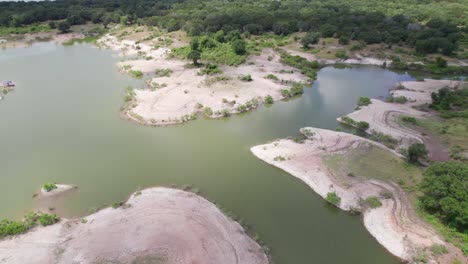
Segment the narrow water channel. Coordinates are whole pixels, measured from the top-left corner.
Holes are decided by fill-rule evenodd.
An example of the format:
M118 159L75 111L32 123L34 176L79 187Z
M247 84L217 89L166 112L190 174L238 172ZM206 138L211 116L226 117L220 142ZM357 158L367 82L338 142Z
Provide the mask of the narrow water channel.
M310 126L333 129L338 126L336 118L353 110L359 96L379 97L388 95L388 91L397 81L413 79L408 75L395 73L381 68L365 67L338 69L327 67L319 72L317 81L299 98L286 102L279 102L270 107L261 107L253 112L223 120L206 120L202 118L184 125L157 128L138 126L121 119L118 114L122 101L122 89L127 85L140 86L142 82L120 74L115 65L119 59L115 53L84 44L67 47L51 44L39 44L28 48L0 50L0 80L14 80L17 84L16 90L7 96L0 104L0 217L19 218L34 207L33 193L45 182L59 182L77 185L80 189L55 206L64 217L75 217L87 214L94 208L124 199L137 189L160 185L189 185L199 189L203 195L247 222L271 249L273 259L276 264L344 263L381 264L399 263L367 233L359 217L349 215L331 207L303 183L284 172L258 160L248 151L251 146L282 137L297 135L299 127Z

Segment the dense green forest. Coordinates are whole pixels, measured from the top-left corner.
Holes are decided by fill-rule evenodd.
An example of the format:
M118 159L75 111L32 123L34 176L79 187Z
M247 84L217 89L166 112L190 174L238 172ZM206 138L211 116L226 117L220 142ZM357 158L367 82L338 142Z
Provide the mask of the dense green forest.
M405 45L413 47L421 54L441 52L446 55L450 55L457 50L459 43L465 38L468 8L468 0L444 1L415 0L411 1L396 0L392 1L346 0L315 0L306 1L286 0L282 1L260 0L233 0L229 1L211 0L59 0L39 2L0 2L0 27L19 27L54 20L65 20L62 24L63 29L70 25L77 25L89 22L106 24L113 23L139 24L162 27L170 31L182 29L193 35L213 34L221 30L226 33L236 31L246 34L261 34L265 32L272 32L278 35L286 35L296 32L318 32L323 37L338 37L344 44L350 40L360 40L368 44L381 43Z

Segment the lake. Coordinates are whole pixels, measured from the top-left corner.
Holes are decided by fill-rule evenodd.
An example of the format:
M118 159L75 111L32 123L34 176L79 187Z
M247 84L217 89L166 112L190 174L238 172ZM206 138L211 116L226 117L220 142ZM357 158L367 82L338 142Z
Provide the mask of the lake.
M0 217L18 218L35 208L36 203L32 196L43 183L56 182L76 185L80 188L53 205L62 217L78 217L88 214L99 207L123 200L138 189L161 185L189 185L200 190L202 195L249 224L254 232L270 247L275 264L346 263L390 264L399 262L374 240L365 229L359 216L352 216L329 205L304 184L290 175L257 159L250 153L249 148L278 138L297 135L300 128L307 126L333 129L339 126L335 119L353 110L360 95L378 98L388 95L388 90L399 81L412 80L411 76L375 67L334 68L326 67L319 72L317 81L300 97L286 102L278 102L270 107L262 107L252 112L227 119L209 120L202 118L186 124L168 127L152 127L138 126L120 118L119 110L123 103L123 88L128 85L139 87L144 82L121 74L115 65L120 60L116 53L86 44L81 44L68 47L43 42L27 48L0 50L0 80L14 80L18 86L0 102L0 193Z

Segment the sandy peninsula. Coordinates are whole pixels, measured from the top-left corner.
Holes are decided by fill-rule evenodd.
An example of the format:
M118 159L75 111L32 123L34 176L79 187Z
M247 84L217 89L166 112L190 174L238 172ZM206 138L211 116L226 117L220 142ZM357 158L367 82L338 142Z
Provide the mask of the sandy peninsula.
M442 155L433 145L435 144L439 146L441 142L435 142L433 138L418 131L413 130L398 123L398 118L402 116L408 116L418 118L426 118L434 115L434 113L421 111L415 108L416 106L425 105L432 103L431 94L445 87L451 89L455 89L464 83L459 81L427 79L423 81L411 81L399 83L390 93L394 98L404 96L407 101L403 103L390 102L386 102L376 99L371 99L371 104L360 107L355 111L346 116L358 122L363 121L369 123L368 133L381 133L390 136L397 141L397 149L407 149L412 143L423 142L428 146L429 154L433 156L435 160L446 160L448 155ZM336 119L340 122L345 123L342 117Z
M119 39L114 36L106 35L97 42L101 46L116 50L123 56L131 56L144 53L149 59L124 60L117 65L124 71L140 71L149 76L153 75L156 70L166 70L170 72L169 76L153 77L149 80L147 89L135 89L135 98L131 108L126 111L126 115L135 121L142 123L154 125L165 125L179 123L192 119L193 115L206 114L205 109L210 109L208 116L214 118L223 116L227 112L231 114L239 113L239 106L244 105L251 109L262 103L266 96L271 96L274 101L285 98L281 93L281 89L289 89L293 83L306 83L309 79L296 69L281 63L279 53L270 48L265 49L258 55L250 55L246 62L236 67L232 66L220 65L222 73L214 75L200 75L200 68L185 67L190 61L170 58L170 48L166 47L155 48L148 43L127 39ZM241 81L240 76L251 75L252 81ZM276 76L276 78L267 78L268 74Z
M308 138L301 144L288 139L278 140L268 144L256 146L251 149L252 153L258 158L287 172L301 180L314 190L318 194L325 198L328 193L334 192L342 199L338 206L345 211L362 211L364 224L374 238L391 253L405 261L411 261L422 252L428 252L428 248L434 244L446 244L430 226L418 219L405 192L397 185L387 181L357 177L338 177L324 162L323 157L336 154L346 157L348 153L354 149L375 147L385 151L391 151L379 144L360 137L345 133L315 128L304 128L300 131ZM383 205L377 208L371 208L362 201L371 196L378 197ZM460 250L451 245L447 245L459 258L463 259L463 255ZM431 261L435 261L435 257L431 257Z
M31 259L36 263L145 263L190 264L196 263L229 264L266 264L269 260L260 246L248 236L240 225L227 217L212 203L192 193L174 189L160 187L148 189L135 193L119 209L107 208L81 219L62 220L58 223L47 227L39 227L25 234L0 241L0 263L30 263Z

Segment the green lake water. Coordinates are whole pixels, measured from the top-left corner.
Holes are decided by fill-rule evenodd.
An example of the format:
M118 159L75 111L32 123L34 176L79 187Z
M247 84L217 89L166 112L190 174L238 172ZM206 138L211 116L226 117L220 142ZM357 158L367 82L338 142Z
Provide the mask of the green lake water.
M365 229L359 216L352 216L330 206L303 183L290 175L255 158L248 149L252 146L283 137L298 135L299 128L309 126L333 129L338 126L336 118L353 110L359 96L379 97L386 96L389 90L397 81L413 79L408 75L395 73L381 68L367 67L340 69L328 67L321 70L316 81L311 88L306 88L303 96L288 102L279 102L270 107L262 107L250 113L223 120L199 120L183 125L168 127L150 127L138 126L120 118L119 109L122 104L122 90L127 85L140 86L144 82L119 74L116 65L119 59L114 52L98 49L90 45L78 45L67 47L51 44L38 44L28 48L0 50L0 81L12 80L17 83L16 90L0 101L0 217L19 218L26 212L34 209L35 201L31 196L45 182L56 182L76 185L80 188L55 205L63 217L76 217L88 214L90 209L126 199L131 193L140 188L162 185L189 185L199 189L201 194L245 221L271 249L273 259L276 264L344 263L375 264L400 263L376 242Z

